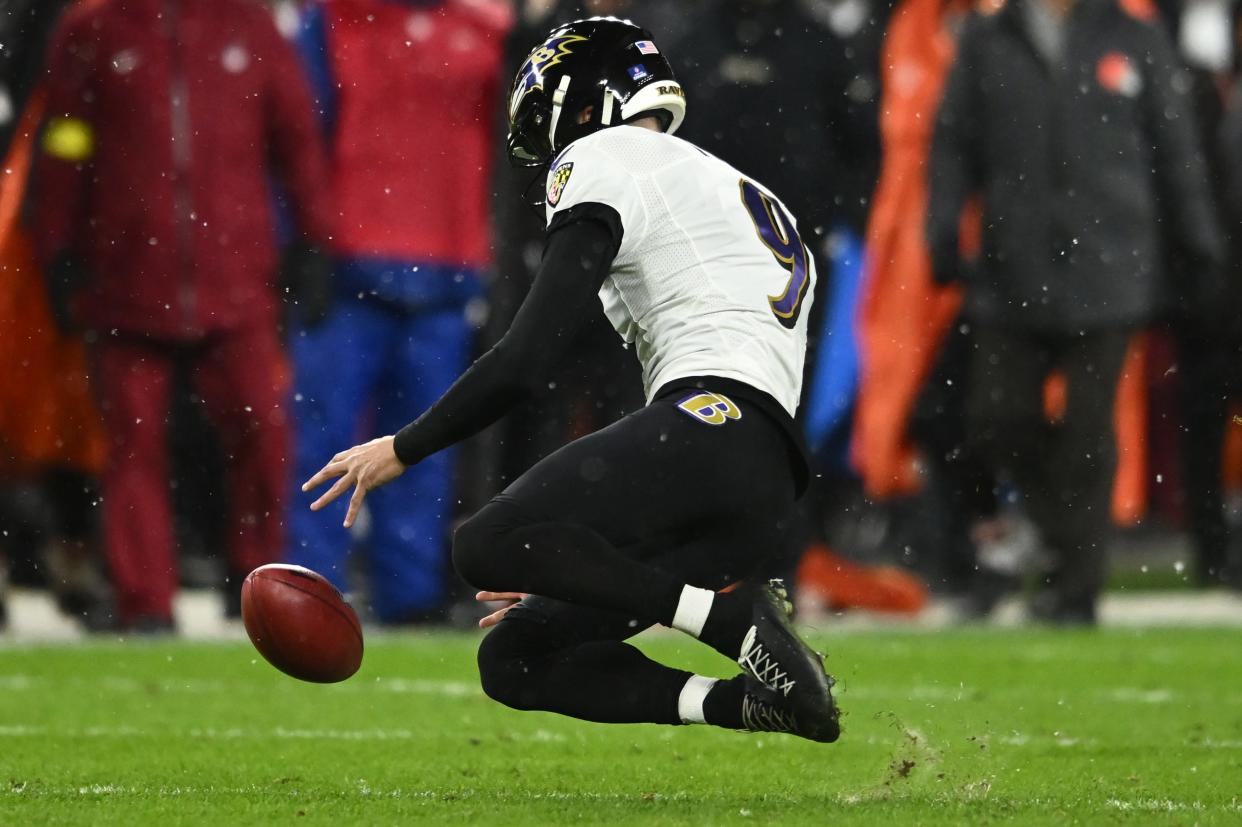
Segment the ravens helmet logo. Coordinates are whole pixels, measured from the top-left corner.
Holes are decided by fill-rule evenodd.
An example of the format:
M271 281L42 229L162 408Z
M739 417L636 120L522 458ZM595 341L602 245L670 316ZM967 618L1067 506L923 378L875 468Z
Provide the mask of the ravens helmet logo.
M560 33L553 35L531 52L518 71L509 105L509 115L511 120L525 96L536 89L543 89L544 72L549 68L556 65L571 52L571 44L589 40L585 36L569 33Z

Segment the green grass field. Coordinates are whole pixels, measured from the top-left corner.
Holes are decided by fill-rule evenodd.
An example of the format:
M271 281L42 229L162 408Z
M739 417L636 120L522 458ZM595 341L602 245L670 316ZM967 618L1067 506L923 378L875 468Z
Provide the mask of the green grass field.
M732 823L796 824L1163 823L1242 823L1242 630L1067 632L981 629L928 633L873 631L818 635L841 682L846 729L842 742L827 747L777 735L747 735L704 728L608 727L502 708L480 695L474 678L474 635L415 635L372 638L361 673L344 684L327 687L301 684L274 671L244 643L91 644L0 648L0 824L349 823L615 824ZM716 655L678 637L663 634L642 643L655 656L721 674L729 671Z

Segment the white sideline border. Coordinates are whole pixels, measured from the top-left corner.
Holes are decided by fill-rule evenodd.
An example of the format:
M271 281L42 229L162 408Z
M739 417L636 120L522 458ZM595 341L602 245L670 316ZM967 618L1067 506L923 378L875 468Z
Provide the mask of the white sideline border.
M1157 591L1109 592L1101 600L1098 612L1100 626L1111 628L1242 628L1242 593L1221 589L1201 591ZM1021 598L1009 597L1000 603L988 620L963 622L958 603L952 600L932 600L924 611L915 618L867 611L833 612L799 601L799 623L834 631L882 629L941 629L969 625L1011 628L1031 625Z
M1220 590L1196 592L1109 592L1100 605L1100 625L1107 627L1133 628L1148 627L1211 627L1242 628L1242 593ZM87 638L77 623L61 614L46 592L14 588L8 595L9 626L0 635L0 643L69 643ZM800 604L800 623L836 632L879 629L922 630L958 627L963 623L952 600L932 601L924 612L912 618L866 611L828 612L814 605ZM180 638L192 640L245 640L245 633L239 621L224 619L222 596L211 590L181 591L175 599L174 611ZM985 625L1000 627L1020 627L1027 623L1024 606L1017 598L1004 601Z

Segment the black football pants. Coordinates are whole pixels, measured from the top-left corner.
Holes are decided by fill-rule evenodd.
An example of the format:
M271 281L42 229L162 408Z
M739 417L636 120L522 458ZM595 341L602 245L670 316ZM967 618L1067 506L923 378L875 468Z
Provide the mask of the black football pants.
M740 416L712 424L683 410L678 404L698 390L670 389L645 408L596 433L569 444L533 467L459 529L454 541L454 562L464 579L481 589L531 593L487 635L478 653L482 685L489 696L514 708L546 710L592 721L679 723L677 700L690 673L659 665L623 641L656 623L669 623L683 584L716 590L750 575L781 544L796 494L790 442L775 421L744 399L729 394Z
M1046 581L1061 607L1091 611L1106 578L1106 548L1111 526L1111 496L1116 466L1116 450L1113 417L1117 386L1131 335L1125 328L1077 334L1049 335L1009 328L982 326L976 330L967 407L969 432L978 452L998 474L1006 474L1020 487L1030 515L1054 559ZM1050 424L1045 417L1044 388L1048 374L1059 367L1067 380L1067 406L1061 421Z

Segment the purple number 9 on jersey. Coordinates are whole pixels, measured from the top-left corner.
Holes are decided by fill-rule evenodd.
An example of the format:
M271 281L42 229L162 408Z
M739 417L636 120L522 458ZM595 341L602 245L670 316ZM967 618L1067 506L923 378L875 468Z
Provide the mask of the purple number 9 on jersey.
M796 325L810 280L809 253L799 236L792 219L782 207L747 179L740 179L739 184L742 201L751 217L759 237L790 277L782 293L776 296L769 296L769 303L773 313L784 327L792 329Z

